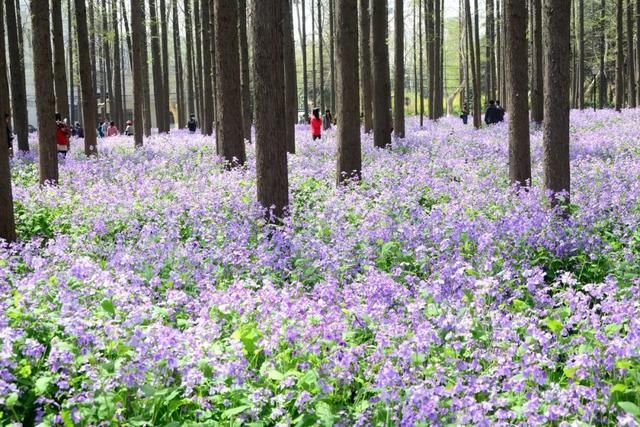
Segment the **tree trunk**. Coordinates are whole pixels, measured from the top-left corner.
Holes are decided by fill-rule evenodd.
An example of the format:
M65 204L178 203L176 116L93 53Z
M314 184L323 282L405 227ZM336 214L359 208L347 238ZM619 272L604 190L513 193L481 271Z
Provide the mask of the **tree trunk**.
M337 57L337 100L339 107L337 113L337 118L339 125L337 132L337 143L338 147L337 162L337 181L338 185L350 179L361 179L361 148L358 91L359 86L358 71L358 8L356 2L352 0L337 0L336 19L337 33L336 37Z
M241 79L240 66L240 55L238 35L238 7L236 2L225 0L214 0L214 11L216 34L215 38L216 52L217 83L218 125L217 131L218 143L221 148L221 153L227 163L227 167L244 164L246 159L243 132Z
M133 95L134 99L133 103L134 111L134 143L135 147L143 147L143 129L140 125L144 119L144 80L143 75L145 71L142 52L146 35L144 19L145 15L144 7L144 3L137 0L131 0L131 24L133 56Z
M532 0L533 8L532 14L533 20L533 28L532 77L531 100L531 119L538 124L543 122L544 116L544 100L543 56L542 37L542 13L541 4L542 0Z
M123 22L124 26L124 36L127 45L128 59L131 70L133 66L133 61L132 54L133 50L131 36L131 32L128 19L127 13L127 9L125 4L125 0L120 0L120 7L122 11ZM123 95L123 105L126 100L126 92L124 97ZM123 83L123 92L126 87ZM123 67L123 76L124 74L124 65ZM124 64L124 60L121 62Z
M558 197L557 193L570 190L569 128L570 47L570 3L565 0L545 0L543 8L544 60L544 114L545 118L543 136L543 161L545 188L553 193L552 204L556 205L561 201Z
M193 47L193 43L191 13L191 0L184 0L185 22L186 46L185 45L186 55L187 85L185 96L184 104L189 116L195 114L194 87ZM243 2L247 0L239 0Z
M303 72L303 99L304 107L303 105L305 121L309 117L308 80L307 54L306 41L307 36L306 31L306 25L305 0L301 0L301 10L302 8L301 16L302 14L301 25L299 21L299 28L301 28L301 36L300 34L301 42L302 60ZM300 16L300 12L298 8L298 17Z
M51 58L52 58L48 1L44 3L40 0L30 0L30 7L32 23L32 40L36 106L38 123L40 182L41 186L47 183L58 185L58 158L56 146L55 97L53 85L54 77Z
M144 3L139 9L139 13L141 13L140 21L139 23L142 36L140 48L142 57L142 88L144 101L143 116L143 126L144 136L149 137L151 134L151 96L150 92L151 92L149 80L149 67L146 22L146 17ZM134 122L134 132L137 125Z
M159 133L163 132L164 120L164 116L163 93L164 95L163 84L164 80L163 76L159 26L156 5L156 0L149 0L149 13L151 44L152 70L153 79L154 100L156 123Z
M66 43L67 47L69 72L68 73L68 88L69 102L68 106L69 112L69 125L75 123L75 95L74 62L73 58L74 47L72 25L73 20L72 15L73 15L72 11L71 0L67 0L67 5L68 17L67 21L68 39ZM80 104L78 102L78 109L80 108Z
M250 73L249 52L247 34L246 11L247 13L246 0L239 0L238 20L240 52L241 70L242 109L243 123L243 134L246 141L251 142L251 131L253 119L253 114L252 99L250 83Z
M530 137L529 133L528 92L528 63L522 59L528 57L527 34L527 11L526 0L506 0L506 67L509 98L507 102L510 107L509 134L509 177L512 184L518 184L527 186L531 184Z
M637 63L636 64L637 76L636 89L637 87L636 94L636 105L640 105L640 1L636 1L636 15L635 13L636 23L636 59Z
M161 106L162 118L162 132L168 133L170 129L170 97L169 74L168 32L166 0L159 0L160 12L160 23L162 59L162 102Z
M198 121L203 132L204 132L204 123L205 119L204 104L204 77L203 66L202 43L202 25L200 19L201 12L200 11L200 0L194 0L194 26L196 57L195 69L196 73L195 91L196 93L197 109Z
M184 94L184 74L183 69L181 47L179 25L179 17L178 13L177 0L172 0L172 13L174 56L176 76L175 81L176 82L177 114L176 121L178 129L184 128L186 124Z
M494 71L495 73L494 38L494 5L493 0L486 0L486 69L487 93L490 99L496 100L495 79Z
M423 49L422 12L422 8L419 3L418 10L418 33L419 55L419 86L420 84L419 92L420 98L419 103L420 125L421 129L424 125L424 116L425 112L424 103L424 68L423 53Z
M330 28L329 35L330 53L329 60L330 58L331 87L330 108L333 114L337 113L336 112L336 81L335 74L336 70L335 65L335 40L334 33L335 35L334 23L335 25L334 2L336 0L329 0L329 22Z
M28 116L26 94L26 86L24 62L21 52L17 27L17 22L15 4L15 0L6 0L6 13L7 31L8 49L10 61L9 61L11 77L11 94L13 114L13 121L14 125L13 130L17 136L18 148L21 151L29 151L28 136Z
M413 26L412 37L413 68L413 77L414 111L414 115L418 115L418 88L417 90L418 82L418 53L417 41L418 37L417 30L417 7L416 9L417 2L413 0L413 5L412 22Z
M106 0L102 0L102 32L103 54L106 76L105 74L106 90L105 96L108 101L109 109L109 117L113 120L114 105L113 101L114 97L113 81L110 44L108 40L109 28L108 22L107 5Z
M476 65L475 72L477 76L478 84L478 105L481 106L481 57L480 53L481 51L480 47L479 28L479 13L478 0L475 0L475 17L474 36L475 38L474 45L476 52Z
M256 110L256 159L257 193L258 202L268 211L266 217L269 222L276 222L283 217L289 201L287 158L284 121L280 119L274 121L274 117L279 118L285 117L285 96L281 89L283 85L283 53L284 43L282 31L282 8L280 2L253 1L253 16L261 18L252 20L252 37L254 57L253 66ZM262 42L269 39L269 43Z
M578 100L578 109L584 109L585 101L584 87L585 73L584 52L585 54L584 31L584 0L578 0L578 25L577 27L578 33L577 37L578 41L578 59L577 78Z
M466 23L469 35L469 48L471 67L471 72L473 84L473 115L474 127L478 130L481 126L480 94L480 83L478 74L476 71L476 62L479 58L476 59L476 50L474 41L472 20L471 15L470 0L465 0L465 15L467 23Z
M54 79L56 103L56 111L60 114L62 118L69 118L69 103L65 59L65 44L63 32L63 28L61 4L61 0L51 0L51 11L53 42L54 60L53 64L54 68Z
M434 68L435 72L434 89L434 119L438 119L442 117L442 109L443 93L442 88L443 84L442 79L442 59L443 53L442 46L441 15L440 0L435 0L434 5Z
M318 49L319 69L320 99L320 107L322 112L326 111L325 110L325 97L324 74L324 59L323 44L322 21L322 11L321 0L317 0L318 32Z
M379 0L372 3L371 10L371 22L373 69L373 110L374 132L374 147L384 148L391 144L390 101L390 78L388 45L387 47L388 27L387 15L388 13L387 0Z
M295 43L294 37L293 18L291 0L280 0L283 8L283 12L284 62L284 67L283 71L284 75L285 110L286 110L284 119L286 127L286 137L287 149L289 153L295 153L295 125L297 117L297 95L296 74Z
M3 129L0 133L0 241L13 242L16 240L16 233L10 168L9 159L10 152L8 147L7 134ZM8 89L6 60L4 56L0 60L0 106L2 106L0 113L3 117L10 112L10 103ZM4 53L4 20L2 19L3 13L3 2L0 1L0 47ZM12 11L10 10L12 1L7 1L7 21L10 21L9 17ZM15 11L14 9L12 21L14 34L15 37Z
M85 155L89 156L97 154L96 121L97 105L96 96L92 80L92 71L91 58L87 55L79 55L79 71L81 84L83 107L84 146L85 150ZM75 5L76 25L78 49L79 52L89 52L89 40L85 0L75 0Z
M92 83L94 90L98 91L97 67L96 48L96 41L95 36L96 30L95 15L94 0L88 0L88 17L89 21L88 25L90 50L91 63L92 71Z
M215 56L216 58L216 51L215 36L216 32L215 23L215 13L213 3L211 3L209 7L210 16L209 23L209 35L210 41L209 43L211 59L211 70L212 98L211 102L212 104L212 121L216 127L216 141L218 149L218 155L222 155L222 151L217 139L217 126L216 124L218 119L217 112L217 95L216 91L217 85L217 70Z
M122 105L123 105L122 100L123 96L122 89L122 72L121 63L120 44L118 12L117 1L113 1L111 10L112 18L113 44L113 81L114 91L111 104L113 108L113 115L112 119L116 122L116 126L120 128L124 125L124 117Z
M459 33L458 37L459 47L458 61L459 81L459 86L462 88L460 92L459 103L459 108L461 112L465 110L465 100L466 92L465 88L466 82L464 72L464 64L465 60L464 47L464 17L463 13L462 0L459 0L458 8L458 23Z
M370 4L370 0L359 0L359 33L360 75L360 79L362 99L362 110L364 121L364 132L369 133L373 128L373 97L372 92L373 88L371 64L371 37Z
M623 9L623 0L617 0L616 7L616 81L615 104L615 109L619 112L623 108L624 92L624 49L623 42L624 44Z
M434 0L425 0L425 41L427 56L428 78L427 96L428 98L428 115L431 120L435 119L435 102L436 95L435 91L436 79L436 74L435 39L434 8Z
M210 39L210 21L209 0L200 0L200 4L202 19L202 47L203 69L203 79L204 93L203 104L204 120L202 124L203 133L206 135L213 135L213 104L212 81L212 71Z
M404 7L403 0L395 0L395 77L394 100L394 131L396 136L400 138L405 138L404 95L404 75L405 71L404 56Z
M599 46L600 68L599 74L600 78L599 87L599 108L603 109L606 103L607 93L607 80L605 72L605 42L606 20L606 0L601 0L600 9L601 14L600 17L600 42Z
M633 5L630 0L627 0L626 6L627 10L627 48L628 80L628 106L631 108L636 108L636 86L635 75L634 52L633 46L634 44L634 23L633 16L634 12Z
M312 84L313 106L314 109L318 104L318 93L317 89L316 68L316 56L315 51L316 47L315 42L315 12L314 0L309 0L311 4L311 37L312 71Z

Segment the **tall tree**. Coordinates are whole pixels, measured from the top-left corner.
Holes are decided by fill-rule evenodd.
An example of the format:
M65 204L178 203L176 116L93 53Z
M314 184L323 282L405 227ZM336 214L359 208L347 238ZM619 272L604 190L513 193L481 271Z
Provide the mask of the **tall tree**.
M16 234L14 212L8 144L7 137L7 132L2 131L0 134L0 239L10 243L16 241ZM7 79L7 73L6 60L0 58L0 93L0 106L3 106L0 112L3 118L5 114L9 114L9 97ZM0 45L4 44L4 22L1 18L0 21ZM3 2L0 2L0 17L2 17L3 7ZM7 7L7 12L10 12L9 7Z
M578 48L578 63L577 70L578 108L580 109L584 109L585 97L584 85L585 65L585 54L584 31L584 0L578 0L578 23L577 28L578 34L577 33Z
M316 71L315 34L315 12L314 0L309 0L311 4L311 11L310 9L311 16L311 49L312 79L312 89L313 103L314 109L318 104L318 95L317 86Z
M68 13L67 26L67 33L68 37L67 44L68 63L69 69L68 75L69 103L69 119L70 123L75 123L75 94L74 61L74 46L72 26L73 20L73 15L72 11L71 0L67 0L67 9ZM80 103L78 103L78 110L80 107Z
M334 0L329 0L329 38L330 52L329 57L330 61L331 87L331 95L330 100L331 110L335 115L336 109L336 80L335 75L336 71L335 64L335 36L334 38L335 31L334 27L335 21L335 10Z
M404 95L405 84L404 79L405 68L404 59L404 7L403 0L395 0L395 60L394 115L394 134L400 138L405 138Z
M474 1L475 14L474 37L475 38L474 43L476 62L475 68L474 72L476 73L478 82L478 105L480 105L481 99L481 83L480 85L481 77L481 57L480 53L481 51L480 47L479 28L480 27L479 20L480 12L479 14L478 0Z
M442 17L440 0L434 0L434 30L433 34L434 40L433 49L434 53L433 57L434 65L434 95L433 118L438 119L442 117L443 111L443 75L442 71L443 49L442 24Z
M358 77L358 8L356 2L352 0L337 0L336 19L337 32L336 36L337 58L337 101L339 106L337 119L340 124L337 131L338 154L337 159L337 180L338 184L352 178L361 179L361 148L358 91L359 86Z
M541 4L542 0L532 0L532 16L533 20L532 27L533 31L532 42L532 76L531 99L531 117L534 122L538 123L542 123L544 116L544 101L543 54L542 31L542 13Z
M124 123L123 102L121 58L118 7L117 2L113 0L111 7L113 46L113 55L112 59L113 63L113 87L114 91L111 98L112 118L116 123L117 126L121 127Z
M479 62L479 58L477 58L476 52L477 52L474 40L472 20L471 15L470 0L465 0L465 13L466 25L469 36L469 52L471 68L470 75L471 73L473 84L473 116L474 126L477 130L481 127L480 92L480 86L479 75L478 77L476 62Z
M615 100L615 107L616 111L621 111L623 105L624 95L624 47L623 7L623 0L617 0L616 5L616 77Z
M93 86L91 58L87 55L79 55L79 73L81 82L81 86L83 106L82 110L84 127L84 141L85 155L89 156L97 153L96 123L97 106L96 93ZM76 25L78 49L81 52L89 52L89 33L88 29L86 5L84 0L75 0L75 7Z
M553 193L552 204L557 205L560 201L556 194L563 191L570 192L569 130L570 48L570 3L565 0L545 0L543 7L544 63L544 113L545 117L543 135L543 161L545 188Z
M425 112L424 105L424 75L423 52L423 42L422 19L422 8L420 4L418 6L418 35L419 57L419 79L420 111L419 113L420 117L420 127L424 126L424 116Z
M28 114L27 107L24 59L21 53L16 12L16 7L15 0L6 0L6 19L8 50L10 61L9 61L11 77L11 92L14 128L13 129L17 136L18 148L21 151L29 151L28 136Z
M151 124L152 120L151 115L151 93L149 81L149 68L148 51L146 22L146 13L144 4L139 8L140 18L140 31L144 36L141 41L140 51L141 49L142 75L142 82L144 103L143 114L143 126L144 136L149 137L151 134ZM134 124L134 132L137 125Z
M636 108L636 72L634 61L634 21L633 17L634 13L633 5L630 0L627 0L626 4L627 14L627 56L628 72L627 70L628 78L628 104L630 108Z
M359 0L359 35L360 73L360 79L362 99L362 110L364 118L364 132L369 133L373 128L373 97L372 93L373 87L371 65L371 39L370 4L370 0Z
M431 120L435 120L435 103L436 93L435 89L436 83L436 75L437 71L436 67L435 46L435 35L434 12L434 0L425 0L425 12L424 16L425 20L425 40L427 61L428 73L428 79L427 88L428 96L428 115Z
M192 25L191 16L191 0L184 0L186 45L185 47L186 53L187 85L187 89L185 95L185 107L188 111L188 115L195 114L194 86L193 47ZM243 4L247 0L238 0ZM240 16L244 16L243 12Z
M636 105L640 105L640 1L635 1L636 7L635 20L636 30L636 58L637 62L636 67L637 72L636 93Z
M268 221L277 222L277 218L282 218L289 203L287 156L285 135L285 125L283 120L273 120L273 117L285 117L285 96L281 89L283 85L283 48L284 43L282 31L282 8L280 3L275 1L253 1L252 15L261 19L252 19L252 38L254 57L253 64L256 123L256 165L258 202L266 209L271 209L272 215L267 215ZM269 39L269 43L262 42Z
M373 109L374 131L374 144L376 147L383 148L391 144L390 101L390 84L389 55L387 42L388 30L388 23L387 19L388 9L388 5L387 0L373 1L371 7L371 27L372 45L371 49L373 60Z
M109 109L109 114L113 120L114 106L113 102L114 98L113 80L111 56L111 48L109 38L110 30L108 22L107 4L106 0L102 0L102 33L103 57L105 72L103 76L106 86L104 93L106 98L104 103L106 106L106 99L108 99Z
M238 19L239 39L240 51L241 73L242 106L243 128L244 139L251 142L251 131L253 119L253 111L250 82L250 73L249 52L247 32L246 11L246 0L239 0L238 9Z
M204 88L203 109L204 118L202 125L202 130L205 135L213 135L213 127L214 113L213 108L212 71L210 39L210 21L209 0L200 0L200 7L202 19L202 47L203 69L203 84Z
M285 106L286 112L285 116L287 149L289 153L295 153L295 126L297 119L297 92L296 75L295 46L293 22L293 14L291 0L280 0L282 5L283 11L284 63L284 78Z
M518 183L522 185L529 185L531 178L530 143L529 128L528 97L528 63L521 58L528 58L527 39L527 9L526 0L506 0L506 13L505 17L506 31L506 57L507 81L509 98L507 102L510 108L509 133L509 176L511 183Z
M143 58L142 51L144 44L143 40L146 38L146 34L144 20L145 13L144 8L144 3L137 0L131 0L131 24L133 56L133 94L134 100L133 104L134 110L134 143L135 147L141 147L143 144L143 129L140 125L144 119L144 92L143 87L144 83L143 74L146 70L143 64Z
M162 120L162 126L161 131L167 133L170 129L170 97L169 74L168 32L168 26L166 0L159 0L160 12L160 23L162 60L162 102L161 106Z
M204 104L204 78L203 65L202 42L202 25L200 19L201 14L200 9L200 0L194 0L194 11L193 15L194 19L195 59L195 63L196 77L195 82L196 104L198 119L202 130L204 133L204 126L203 124L205 119Z
M496 99L495 52L495 31L494 8L494 4L493 0L486 0L486 57L487 55L486 64L486 70L487 92L490 99Z
M47 183L58 184L58 161L56 145L55 100L54 89L52 85L54 78L51 60L52 56L49 15L50 11L48 2L44 3L40 0L30 0L34 76L38 127L39 149L40 185Z
M175 75L177 106L177 113L176 122L179 129L184 128L186 124L184 94L184 77L181 48L179 24L179 17L178 13L177 0L172 0L172 9L173 39L174 53Z
M55 94L56 100L55 104L57 112L61 114L62 118L69 118L69 103L67 83L67 78L65 60L65 47L61 4L61 0L51 0L51 15L53 39L53 48L54 58L53 56Z
M240 62L240 53L237 27L238 15L237 2L225 0L214 0L214 12L216 32L215 40L216 48L217 87L218 109L218 124L217 134L219 139L218 143L228 167L244 164L246 159L243 132Z
M320 94L319 92L320 100L320 107L322 112L324 112L325 106L325 97L324 74L324 58L323 41L322 22L323 18L322 11L321 0L317 0L317 8L318 40L318 44L319 76Z
M163 131L164 122L163 87L164 80L163 75L159 23L156 6L156 0L148 0L149 10L150 30L151 38L151 56L153 61L152 66L155 111L156 123L159 132Z
M96 30L95 13L94 0L88 0L88 24L90 52L92 72L92 83L94 90L98 91L97 69L96 46Z
M301 28L300 40L301 39L302 62L303 68L303 99L304 107L303 105L305 119L309 117L308 82L307 52L306 43L307 36L306 31L306 25L305 0L301 0L302 17L301 21L301 25L298 26Z
M605 53L606 41L605 37L606 27L606 0L601 0L600 9L600 29L599 56L600 60L599 81L599 108L603 109L606 103L607 93L607 78L605 70Z
M418 49L417 42L418 38L417 27L417 10L416 6L417 2L413 0L412 17L412 22L413 26L412 37L413 39L412 43L413 63L413 77L414 111L414 115L418 116L418 91L417 87L418 83Z

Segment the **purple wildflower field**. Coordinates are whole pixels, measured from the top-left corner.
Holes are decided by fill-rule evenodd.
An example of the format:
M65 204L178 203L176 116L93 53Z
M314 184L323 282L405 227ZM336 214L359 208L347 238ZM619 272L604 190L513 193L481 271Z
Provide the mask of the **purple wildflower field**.
M60 167L61 187L40 189L33 157L15 158L12 165L20 244L0 250L0 420L2 426L245 426L618 425L637 426L640 419L640 198L640 111L572 113L572 214L566 219L549 210L541 184L541 130L532 130L533 189L517 192L508 186L506 124L475 131L452 117L419 128L415 119L409 119L406 140L394 141L393 150L374 150L370 134L363 136L363 183L335 189L335 135L330 131L321 142L311 142L306 125L297 128L297 153L290 157L291 215L281 228L264 227L255 200L255 158L249 145L247 169L225 172L211 139L178 131L146 140L144 148L135 152L130 137L102 139L99 158L86 160L79 140Z

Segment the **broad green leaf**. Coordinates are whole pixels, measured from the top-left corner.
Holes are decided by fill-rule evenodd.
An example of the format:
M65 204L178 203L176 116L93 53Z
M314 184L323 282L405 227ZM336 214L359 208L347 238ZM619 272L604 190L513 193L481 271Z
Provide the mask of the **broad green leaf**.
M268 372L268 378L275 381L279 382L283 380L284 378L284 374L276 370L272 370Z
M563 325L559 320L555 319L547 318L546 320L546 324L547 326L553 333L558 334L562 331L563 327Z
M47 390L52 380L53 379L49 376L43 376L37 379L35 383L35 391L36 395L40 395L44 394Z
M638 407L635 403L626 401L621 401L623 402L618 402L619 407L625 411L626 412L637 417L640 417L640 407Z
M230 418L234 417L251 408L251 406L249 405L243 405L236 407L225 410L222 414L224 418Z
M112 316L112 317L115 316L115 307L113 303L110 299L104 299L101 303L101 308L106 312Z
M626 385L619 383L617 384L615 384L610 390L611 393L620 392L620 393L624 393L627 389Z
M565 367L563 370L565 376L569 378L573 378L578 368L579 367L574 367L568 368L570 367Z

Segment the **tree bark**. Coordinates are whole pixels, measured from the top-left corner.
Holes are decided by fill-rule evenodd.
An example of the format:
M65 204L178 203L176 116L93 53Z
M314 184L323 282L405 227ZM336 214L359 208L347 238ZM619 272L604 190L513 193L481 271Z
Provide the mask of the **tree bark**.
M120 47L120 41L118 13L118 6L116 1L113 1L111 9L112 19L113 43L113 83L114 91L111 104L113 108L113 115L112 119L116 122L116 125L121 129L124 123L122 82L122 73Z
M186 121L184 95L184 76L182 58L179 24L179 17L178 13L177 0L172 0L172 13L174 57L176 76L175 80L176 84L177 112L176 123L178 128L181 129L185 127Z
M134 100L133 104L134 108L134 143L135 147L143 147L143 129L140 125L144 119L144 80L143 76L145 71L142 52L146 35L144 19L145 15L144 7L144 3L137 0L131 0L131 24L133 56L133 94Z
M48 183L55 185L58 183L58 161L56 145L55 98L53 85L54 77L51 58L52 58L49 13L49 4L40 0L30 0L30 7L32 23L32 36L33 58L36 104L38 124L40 181L41 186Z
M7 133L3 128L0 132L0 239L8 242L12 242L16 241L16 234L14 212L9 155L10 155L7 138ZM2 117L10 112L9 106L10 104L7 79L7 70L6 61L3 56L0 60L0 104ZM0 45L4 45L4 35L3 4L0 0ZM11 5L7 4L7 17L9 17L10 9ZM15 30L15 10L13 10L13 16L14 32ZM11 0L6 3L12 3Z
M338 147L337 162L337 181L338 185L350 179L361 179L361 148L358 91L359 86L358 71L358 6L353 0L337 0L336 19L337 32L336 36L337 58L337 100L339 107L337 113L337 118L339 125L337 132L337 143Z
M202 124L203 133L206 135L213 135L213 107L212 72L210 37L210 21L209 0L200 0L200 4L202 19L202 47L203 69L203 79L204 93L203 104L204 120Z
M416 9L417 2L413 0L412 19L413 28L412 35L413 71L413 75L414 115L419 115L418 106L418 51L417 42L418 38L417 27L417 7Z
M486 36L487 40L486 51L487 58L486 67L487 91L489 98L494 100L496 99L495 76L495 32L494 25L495 27L494 14L494 5L493 0L486 0ZM526 4L525 9L526 11Z
M306 31L306 25L305 0L301 0L302 17L301 21L301 25L299 24L299 28L301 28L301 44L303 72L303 90L304 116L306 120L309 116L308 79L307 52L306 43L307 36Z
M425 41L427 56L428 78L427 96L428 98L428 111L429 119L434 120L435 116L436 92L435 94L436 76L437 71L436 68L435 45L434 3L434 0L425 0L425 12L424 16L425 20Z
M599 108L603 109L606 103L607 93L607 80L605 72L605 42L606 20L606 0L601 0L600 9L600 41L599 46L600 66L599 77L600 75L599 88Z
M321 112L325 112L325 96L324 73L324 57L323 44L322 21L322 11L321 0L317 0L318 40L318 44L319 76L320 94L319 92L320 100L320 104Z
M475 39L474 44L476 56L476 65L475 72L477 76L478 84L478 104L481 105L481 57L480 53L481 51L480 47L479 28L480 27L479 20L479 14L478 0L475 0L474 4L475 10L475 18L474 35Z
M400 138L405 138L404 93L404 75L405 71L404 56L404 7L403 0L395 0L395 71L394 104L394 131L396 136Z
M419 54L419 86L420 84L419 93L420 97L419 104L420 116L419 121L421 129L424 125L424 117L425 113L424 102L424 68L423 53L423 49L422 12L422 8L419 3L418 10L418 32Z
M443 108L442 104L444 96L443 93L443 69L442 65L443 57L442 22L442 17L440 0L435 0L434 5L434 63L435 76L434 85L434 119L438 119L442 117L443 113Z
M129 63L131 70L133 66L133 56L132 58L133 50L131 36L131 31L127 14L127 9L125 4L125 0L120 0L120 7L122 11L123 22L124 26L124 33L125 39L127 46L127 55ZM123 98L123 106L126 102L126 92ZM123 83L123 92L126 87ZM123 76L124 74L124 65L123 66ZM124 64L124 58L122 62ZM124 110L126 111L126 107Z
M91 58L87 55L79 55L79 73L80 75L83 107L82 111L83 115L84 139L85 156L97 155L96 121L97 105L96 94L93 86ZM78 48L79 52L89 52L89 35L88 31L86 7L84 0L75 0L76 27Z
M533 32L532 75L531 102L531 119L538 124L543 122L544 116L544 89L543 66L542 26L542 13L541 4L542 0L532 0L533 9L532 13L533 21Z
M578 41L578 59L577 78L578 100L578 109L584 109L585 103L584 83L585 77L585 61L584 24L584 0L578 0L578 25L577 27L578 33L577 37Z
M215 55L217 72L218 125L217 134L219 139L218 143L221 148L221 153L227 163L227 167L244 164L246 159L243 132L241 79L240 66L240 55L238 35L238 3L226 0L214 0L214 8L216 35L215 39L216 51Z
M507 81L509 97L507 102L510 107L509 134L509 177L511 183L527 186L531 184L531 170L529 124L528 101L528 63L522 59L528 57L527 34L527 13L526 0L506 0L506 60Z
M373 64L373 109L374 131L374 147L384 148L391 144L390 101L390 78L388 45L387 47L388 26L387 15L388 11L387 0L379 0L372 3L371 16L372 50Z
M565 191L570 192L569 126L570 49L570 3L565 0L545 0L543 8L544 60L544 113L545 117L543 135L543 163L545 186L552 194L552 204L556 205L562 201L558 197L558 193ZM568 197L564 202L568 203Z
M204 132L203 124L205 120L204 103L204 77L203 66L202 43L202 25L200 19L201 12L200 11L200 0L194 0L194 32L196 56L195 61L195 69L196 73L195 90L196 94L198 122L199 122L201 129Z
M359 35L360 73L360 79L362 99L362 109L364 120L364 132L369 133L373 128L373 97L372 92L373 88L371 64L371 41L370 0L359 0Z
M17 28L18 28L16 15L15 0L6 0L6 9L7 35L9 58L13 59L9 61L11 77L11 94L13 114L13 130L17 136L18 148L21 151L29 151L28 134L28 115L26 95L26 83L25 76L24 59L21 55L20 45Z
M170 97L169 74L168 30L168 26L166 0L159 0L160 12L162 62L162 126L162 132L168 133L170 129Z
M164 105L163 107L164 95L163 82L164 82L162 66L162 59L160 41L160 33L156 7L156 0L149 0L149 13L151 44L152 70L153 79L154 99L156 125L159 132L163 132L164 120Z
M295 154L295 126L297 119L297 95L296 72L295 48L292 7L291 0L280 0L283 8L284 66L283 72L284 74L285 111L286 137L287 149L289 153Z
M481 126L480 94L480 83L476 65L477 60L479 63L479 58L476 58L476 49L474 41L472 20L471 15L470 0L465 0L465 15L467 23L466 22L469 36L469 48L471 67L471 73L473 84L473 115L474 127L478 130Z
M185 48L186 52L187 87L185 94L186 99L184 105L187 110L189 115L195 114L194 85L193 49L192 23L191 18L191 0L184 0L185 20L185 24L186 44ZM238 0L244 3L245 0Z
M620 112L623 106L624 96L624 49L623 42L624 44L623 25L623 0L617 0L616 7L616 78L615 101L615 107L616 111Z
M51 0L51 13L53 40L54 66L54 80L56 103L56 111L60 114L62 118L69 118L69 101L67 84L67 80L65 60L65 45L63 33L63 28L61 4L61 0Z
M315 108L318 104L318 97L316 69L316 55L315 51L316 47L315 40L315 11L314 0L309 0L311 4L311 11L310 9L311 17L311 51L312 59L311 57L312 67L312 86L313 108Z
M144 3L139 9L139 13L141 13L140 20L140 30L143 35L140 46L142 61L142 88L144 101L143 116L143 128L144 136L149 137L151 134L152 121L151 114L151 92L149 80L149 67L146 22L146 9L145 11ZM134 132L137 125L134 122Z
M254 57L253 68L255 89L256 117L256 159L257 193L258 201L267 212L266 219L270 222L276 222L285 215L285 210L289 203L287 157L285 138L285 122L280 119L274 121L274 117L280 118L285 117L285 96L281 89L283 85L283 55L284 43L282 31L282 8L280 2L253 1L252 15L261 19L252 19L252 37ZM262 42L269 39L269 43Z
M109 30L107 7L106 0L102 0L102 33L103 57L105 69L105 73L104 75L106 88L105 89L105 100L108 99L109 109L109 116L113 121L114 106L113 102L114 98L113 79L111 59L111 53L110 44L107 37Z
M627 0L626 6L627 10L627 48L628 80L628 106L631 108L636 108L636 83L635 78L636 71L634 61L634 23L633 16L634 12L633 5L630 0Z
M239 0L238 20L240 52L241 70L242 109L243 123L243 134L246 141L251 142L252 137L251 133L253 118L253 114L252 99L250 83L250 70L246 15L247 9L246 4L246 0Z
M640 105L640 1L636 1L636 12L635 16L636 34L637 34L636 39L636 69L638 72L636 84L636 105Z
M330 108L333 114L337 113L336 112L336 79L335 75L336 71L335 64L335 27L334 29L335 19L334 0L329 0L329 26L330 24L329 37L330 53L329 57L330 61L331 85Z

